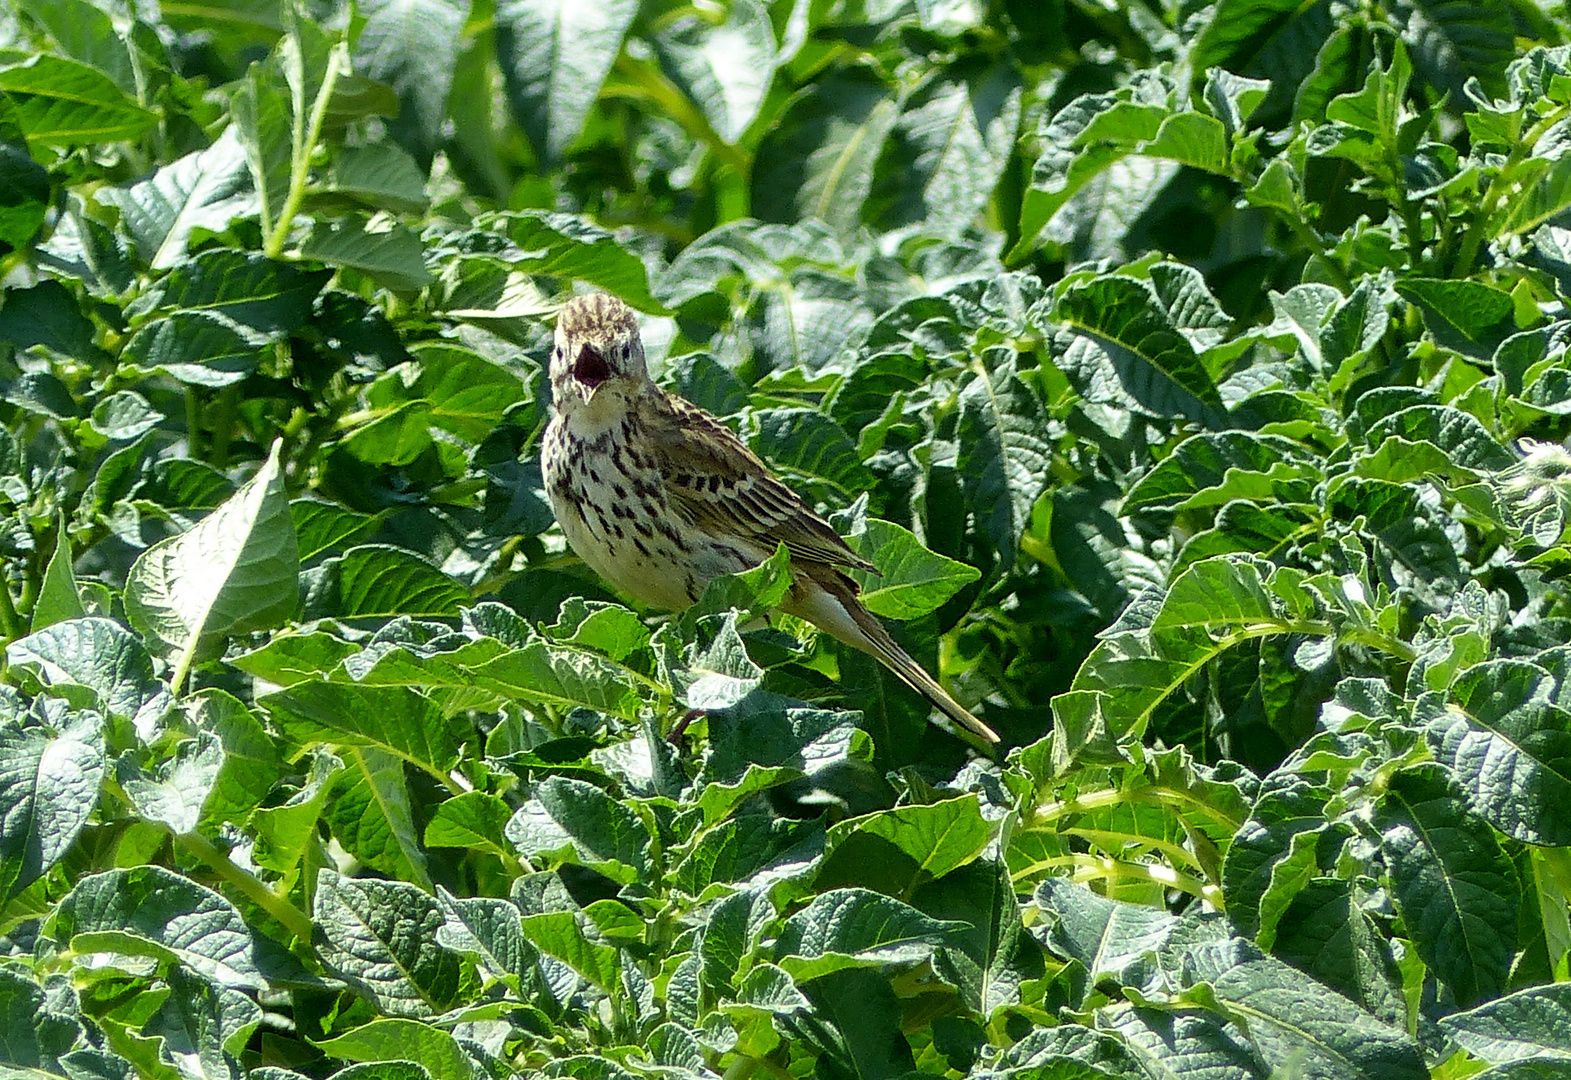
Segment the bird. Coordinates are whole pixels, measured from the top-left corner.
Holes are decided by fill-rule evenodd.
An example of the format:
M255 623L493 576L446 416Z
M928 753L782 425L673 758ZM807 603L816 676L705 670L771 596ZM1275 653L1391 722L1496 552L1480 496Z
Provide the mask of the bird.
M542 439L542 468L548 500L574 554L616 588L652 607L679 611L697 602L710 579L754 568L786 545L793 581L779 609L808 621L840 641L873 656L949 718L990 745L1000 737L951 696L890 634L859 598L859 585L845 570L878 572L719 419L650 379L636 315L625 302L605 292L592 292L570 298L558 312L549 369L552 398L551 418Z

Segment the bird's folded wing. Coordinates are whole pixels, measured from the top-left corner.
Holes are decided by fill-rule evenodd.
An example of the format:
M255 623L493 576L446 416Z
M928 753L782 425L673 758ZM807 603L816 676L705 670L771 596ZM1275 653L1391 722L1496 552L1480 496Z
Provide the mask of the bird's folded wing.
M850 549L833 528L778 479L727 427L702 410L678 398L663 395L646 413L646 426L664 466L666 492L695 525L718 536L738 536L771 550L782 541L793 558L876 572L876 567Z

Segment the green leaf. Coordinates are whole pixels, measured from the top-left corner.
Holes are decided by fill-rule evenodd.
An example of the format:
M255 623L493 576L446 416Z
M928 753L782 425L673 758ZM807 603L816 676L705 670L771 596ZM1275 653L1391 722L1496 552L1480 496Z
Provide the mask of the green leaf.
M459 752L443 713L429 698L404 686L368 686L336 682L302 681L288 689L265 695L257 700L285 736L297 747L321 743L377 748L395 755L442 777L459 761Z
M93 146L137 139L159 121L157 115L134 102L109 76L91 66L62 56L41 54L18 63L0 65L0 90L13 95L16 119L31 142L62 147Z
M512 111L542 164L554 167L578 137L618 53L638 6L631 0L612 0L586 8L569 0L501 0L496 11L497 56Z
M456 796L438 805L424 831L424 844L433 847L463 847L486 851L505 856L511 856L511 849L504 837L504 828L513 811L503 799L483 792L473 791Z
M536 786L536 797L547 813L572 839L581 856L587 863L616 880L647 880L651 870L649 858L650 833L639 815L625 803L614 799L597 786L582 781L559 776L548 778Z
M1455 781L1438 765L1419 765L1397 772L1376 810L1374 824L1380 829L1394 893L1418 951L1433 972L1465 1007L1499 996L1504 987L1516 949L1517 913L1522 897L1514 869L1486 823L1472 813Z
M1352 1003L1277 960L1260 954L1235 938L1217 945L1204 945L1188 950L1192 978L1207 983L1224 1016L1247 1031L1261 1059L1272 1069L1294 1068L1311 1077L1353 1077L1396 1080L1427 1080L1429 1074L1417 1043L1403 1030L1380 1024Z
M82 1038L81 1024L76 1020L49 1007L45 989L22 972L4 967L0 972L0 1029L6 1032L5 1042L0 1045L0 1064L11 1067L6 1071L18 1076L70 1075L60 1061Z
M821 874L831 879L873 884L866 875L875 869L879 882L897 883L890 894L909 897L922 883L940 878L977 858L995 834L994 825L983 818L975 794L935 803L900 807L838 822L829 829Z
M463 24L470 8L466 0L372 0L359 8L364 21L355 40L353 70L390 86L398 95L401 108L391 125L396 138L426 159L439 147L447 102L459 60Z
M615 948L588 939L580 923L583 915L570 911L555 911L546 913L525 915L522 920L524 936L540 951L561 961L595 986L608 990L616 986L620 966L620 954Z
M446 921L436 900L412 885L399 882L345 878L330 870L319 872L313 916L324 939L319 951L324 963L381 1010L394 1016L430 1017L453 1005L459 989L460 969L457 956L436 943L436 931Z
M1022 88L1019 73L1012 64L1001 61L987 66L964 64L936 73L905 101L889 139L874 187L873 206L881 205L877 221L890 229L919 222L927 230L949 237L960 237L984 209L1011 155L1020 121Z
M435 279L424 264L424 247L419 237L403 224L384 214L374 216L356 215L334 221L316 220L300 245L300 257L362 271L394 291L412 291L433 283Z
M72 565L73 560L71 543L67 531L64 512L57 517L55 549L44 572L42 585L31 617L30 630L35 633L57 623L82 617L85 613L81 601Z
M755 213L766 221L794 222L804 218L819 219L838 231L848 233L860 225L862 209L872 187L874 167L885 142L900 115L898 96L875 74L865 67L848 67L814 82L770 129L759 146L753 170L752 206Z
M499 423L507 409L526 396L525 386L518 376L472 351L448 345L432 343L412 348L411 353L419 367L419 377L409 391L426 402L432 424L478 444Z
M11 643L5 651L9 663L30 672L45 686L82 686L93 692L98 707L109 713L131 719L141 733L149 733L170 703L169 689L156 677L151 658L138 639L117 622L95 616L64 621Z
M1060 298L1052 316L1061 326L1050 344L1055 362L1087 400L1133 408L1157 417L1181 417L1209 427L1226 426L1220 394L1193 347L1173 323L1146 282L1120 276L1104 276L1070 286Z
M1278 484L1301 479L1317 479L1320 471L1302 446L1286 438L1233 431L1196 435L1185 440L1135 484L1124 499L1122 510L1126 514L1148 511L1172 511L1223 504L1237 498L1272 500Z
M423 1022L400 1018L381 1018L360 1026L340 1036L314 1043L320 1050L331 1057L354 1062L412 1061L427 1070L432 1076L458 1079L473 1075L469 1060L452 1034Z
M960 393L959 465L968 502L996 546L1004 568L1013 565L1021 536L1031 519L1032 508L1045 486L1051 454L1044 411L1035 395L1019 376L1012 350L997 348L984 353L977 372Z
M1571 984L1557 983L1552 985L1530 987L1483 1004L1469 1011L1442 1017L1439 1022L1444 1032L1476 1057L1496 1064L1524 1060L1538 1060L1548 1064L1559 1059L1571 1059Z
M146 180L120 187L98 189L93 196L98 202L118 208L143 263L156 270L176 266L183 260L197 229L222 234L234 219L254 209L255 199L251 191L245 155L237 136L227 131L207 149L187 155L160 168Z
M755 0L735 0L718 22L692 14L665 22L651 42L665 74L701 111L710 126L724 143L737 144L759 113L772 82L776 63L775 34L767 9Z
M141 866L89 875L80 879L52 915L51 932L58 941L78 952L113 952L175 959L221 986L257 990L264 985L254 957L252 933L234 907L219 894L159 866Z
M376 747L338 747L338 753L345 765L345 772L336 778L331 803L326 815L333 834L347 851L369 867L400 880L412 881L428 892L432 886L404 770L404 759Z
M333 615L348 619L369 619L400 615L454 617L472 598L469 591L448 575L406 549L387 545L365 545L352 548L342 556L324 561L322 568L325 580L318 595L308 599L308 611L320 615Z
M982 575L976 568L929 550L908 530L891 522L869 517L863 532L850 538L855 549L877 565L879 572L877 576L858 571L852 573L862 586L861 601L875 614L904 621L919 618L937 609L959 590Z
M1571 843L1571 713L1551 699L1552 675L1544 667L1521 660L1493 659L1469 668L1451 687L1452 704L1434 712L1425 732L1436 759L1447 765L1467 791L1474 806L1502 831L1527 843L1559 846ZM1565 650L1557 650L1540 658L1564 664Z
M614 294L642 312L665 313L665 307L650 293L647 267L642 260L607 231L581 216L535 211L522 211L480 220L485 224L506 234L518 251L509 253L509 264L531 273L566 277L590 282Z
M809 905L788 919L781 929L775 945L776 963L799 983L847 968L922 961L964 924L930 919L914 908L898 900L861 889L838 889L818 895Z
M127 577L125 600L128 619L137 630L181 654L172 681L177 690L201 647L224 636L277 626L294 614L297 603L299 559L276 446L260 470L225 503L191 529L154 546L140 556Z
M1480 360L1489 360L1503 340L1518 330L1513 317L1514 306L1509 293L1474 281L1421 278L1406 278L1395 283L1397 292L1417 306L1423 314L1425 324L1437 343Z
M0 896L8 900L34 882L61 859L83 829L98 802L99 787L106 771L102 731L84 718L58 732L39 727L24 728L9 720L0 723Z

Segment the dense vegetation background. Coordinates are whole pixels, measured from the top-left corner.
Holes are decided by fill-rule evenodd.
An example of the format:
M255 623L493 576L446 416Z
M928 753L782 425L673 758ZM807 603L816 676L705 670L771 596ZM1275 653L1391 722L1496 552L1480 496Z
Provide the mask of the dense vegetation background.
M1547 1077L1571 1074L1571 451L1571 57L1565 12L1524 0L842 0L364 0L360 2L6 0L0 7L0 530L0 1074L30 1077L290 1077L877 1080L905 1077ZM880 567L867 602L1013 749L978 758L878 667L788 620L752 629L785 588L784 554L672 619L626 608L565 551L539 487L549 315L563 296L593 286L638 308L658 378L726 419Z

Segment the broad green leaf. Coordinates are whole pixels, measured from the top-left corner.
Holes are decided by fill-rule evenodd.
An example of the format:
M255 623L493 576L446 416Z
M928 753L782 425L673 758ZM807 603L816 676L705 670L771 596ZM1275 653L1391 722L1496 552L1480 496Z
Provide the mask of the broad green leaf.
M0 1046L0 1064L15 1076L70 1075L58 1059L67 1055L82 1037L81 1024L71 1017L49 1008L45 989L22 972L4 967L0 972L0 1030L6 1031L6 1038Z
M408 1017L427 1017L442 1012L453 1003L459 990L460 972L458 957L437 943L436 933L445 920L438 901L414 886L400 882L345 878L328 869L319 874L313 915L323 939L319 952L326 966L386 1013Z
M977 858L994 835L994 826L982 817L977 798L973 795L928 804L899 807L839 822L829 829L821 873L834 879L872 884L867 873L875 871L880 882L909 874L891 894L906 897L925 881L938 879ZM890 864L891 875L879 864Z
M331 275L324 271L306 271L259 254L222 248L205 251L172 269L137 299L131 309L140 314L165 309L218 313L239 324L270 335L295 331L311 316L313 302Z
M209 148L190 154L158 169L149 179L121 187L98 189L93 195L97 201L118 209L135 242L140 261L156 270L173 267L184 258L196 229L222 233L234 219L254 209L254 202L245 155L237 136L232 131L223 133Z
M962 65L936 74L904 102L879 167L870 209L878 209L878 221L890 228L920 222L924 228L946 236L961 236L987 204L1014 147L1020 119L1021 82L1014 66L1001 61L985 67Z
M1571 843L1571 713L1552 700L1553 682L1549 672L1539 665L1519 660L1493 659L1468 669L1452 684L1452 704L1434 712L1425 732L1436 759L1447 765L1468 793L1473 806L1501 830L1527 843L1559 846Z
M875 576L860 572L852 573L862 585L861 599L868 609L881 616L903 620L919 618L937 609L960 589L981 576L974 567L929 550L909 530L890 522L870 517L863 532L850 539L856 550L879 566L879 574Z
M424 844L433 847L465 847L511 856L510 847L504 837L504 828L513 811L500 797L474 790L458 795L438 805L424 831Z
M1420 308L1426 325L1438 344L1478 359L1488 360L1504 339L1517 331L1513 316L1513 304L1508 293L1474 281L1421 278L1406 278L1396 283L1396 291Z
M758 114L773 79L776 62L775 34L766 8L755 0L733 0L720 22L692 14L669 21L651 41L664 72L700 110L715 133L724 143L737 144Z
M649 857L650 834L644 822L636 812L624 802L616 800L596 785L565 777L550 777L536 786L536 797L545 810L572 840L587 864L618 880L646 880L651 868Z
M459 59L463 25L471 7L468 0L373 0L359 8L365 21L355 41L354 71L391 86L398 95L401 108L391 127L404 146L426 158L439 147L448 96Z
M346 768L336 780L326 818L333 833L345 849L369 867L400 880L413 882L428 892L432 887L409 790L405 779L403 759L381 748L341 746L336 749Z
M587 938L579 920L584 917L572 911L553 911L545 913L524 915L522 921L524 936L540 951L561 961L592 984L603 989L615 987L621 964L618 950Z
M269 347L269 339L265 334L235 321L220 310L183 310L147 324L133 336L124 349L123 359L146 372L162 372L182 382L198 386L221 387L239 383L254 372L262 362Z
M295 747L324 743L382 749L440 776L458 764L459 754L454 735L438 707L427 697L404 686L368 686L350 683L302 681L287 689L260 697L257 703L269 713L277 727Z
M1325 1078L1356 1077L1371 1080L1425 1080L1430 1075L1418 1045L1404 1030L1381 1024L1351 1002L1276 959L1259 954L1241 940L1233 939L1214 945L1204 945L1188 950L1191 977L1208 985L1224 1016L1247 1031L1260 1057L1270 1069L1297 1069L1304 1077Z
M815 82L771 128L760 145L753 169L753 211L766 221L791 222L810 217L826 223L838 231L848 233L860 224L863 205L872 187L875 164L901 110L895 92L867 67L848 67Z
M264 985L254 956L252 933L234 907L219 894L160 866L144 866L106 871L81 878L52 915L51 933L63 944L80 953L104 951L176 959L221 986L258 990Z
M203 815L203 808L216 783L225 759L222 744L216 736L203 732L196 738L181 742L173 754L158 763L153 769L144 771L129 761L122 761L118 780L136 811L145 820L162 824L178 835L194 833Z
M1006 569L1014 563L1020 539L1030 520L1033 506L1046 485L1051 456L1046 420L1040 401L1019 376L1012 350L997 348L985 352L976 372L960 393L959 466L968 502L992 540Z
M753 413L751 419L753 449L774 467L786 475L821 481L831 486L836 493L848 499L872 484L874 478L862 463L851 440L834 421L819 411L807 409L765 409Z
M1374 824L1380 828L1392 886L1414 944L1435 975L1450 988L1459 1003L1468 1006L1497 997L1504 988L1516 947L1517 914L1522 895L1514 868L1485 822L1471 811L1455 781L1438 765L1419 765L1397 772L1376 811Z
M473 442L480 442L494 428L508 408L526 396L525 386L517 375L473 352L447 345L429 344L411 350L421 373L409 392L425 400L432 424Z
M1223 427L1222 401L1215 384L1191 345L1157 303L1157 298L1146 283L1121 276L1106 276L1075 284L1061 295L1052 317L1061 326L1050 345L1056 363L1087 400L1138 409L1155 417L1181 417L1209 427Z
M1316 479L1319 474L1310 456L1301 445L1281 437L1234 431L1195 435L1185 440L1135 484L1123 501L1123 512L1171 511L1225 503L1236 498L1273 500L1277 484L1298 479Z
M34 674L43 685L57 687L84 686L95 695L97 706L106 712L131 719L140 733L147 735L171 703L168 687L155 675L152 659L138 639L116 621L98 617L86 617L59 622L11 643L5 650L8 663Z
M1440 1025L1444 1032L1476 1057L1494 1063L1536 1059L1544 1061L1571 1059L1571 986L1563 983L1524 989L1485 1003L1467 1012L1457 1013L1441 1018Z
M448 1032L416 1020L391 1017L374 1020L336 1037L315 1043L321 1051L331 1057L354 1062L412 1061L426 1069L434 1077L464 1078L473 1075L469 1060L454 1037Z
M238 1059L251 1035L262 1022L262 1009L249 995L231 987L212 983L177 967L169 974L170 993L142 1029L142 1036L164 1040L163 1052L188 1076L231 1076L238 1074Z
M125 598L128 618L140 632L180 654L173 682L178 690L199 649L223 636L276 626L294 614L297 603L298 555L276 447L261 469L228 501L188 531L154 546L140 556L128 575Z
M259 807L252 814L248 823L257 836L253 856L258 865L276 873L285 874L294 871L307 851L319 840L318 822L333 779L345 768L342 759L321 750L310 753L305 784L277 806Z
M324 580L319 595L308 598L308 612L322 616L331 615L348 619L370 619L401 615L456 617L461 607L472 599L468 590L439 569L404 548L387 545L361 545L323 563Z
M531 273L565 277L590 282L615 295L641 311L660 313L665 309L650 293L647 269L639 257L618 241L613 234L580 216L536 211L522 211L481 219L484 224L505 234L518 250L509 253L509 264Z
M385 213L373 216L357 215L333 221L317 220L300 244L300 257L362 271L395 291L412 291L433 283L434 279L424 262L424 248L420 238L406 226Z
M42 727L22 727L10 719L0 724L0 895L7 899L19 893L59 861L83 829L98 802L99 787L105 773L103 737L96 725L84 718L56 733Z
M924 960L963 924L933 920L903 902L862 889L838 889L822 894L785 922L776 941L775 954L777 964L799 983L847 968Z
M0 90L15 96L15 118L31 142L64 147L91 146L136 139L157 123L157 115L134 102L109 76L89 65L59 55L40 54L18 63L0 65Z
M541 163L553 167L579 137L595 100L617 56L638 5L630 0L609 0L605 3L584 5L571 0L501 0L496 9L497 56L511 108Z
M1061 878L1048 878L1039 885L1032 902L1052 921L1045 944L1057 954L1081 962L1094 980L1108 974L1126 985L1139 985L1146 977L1147 954L1159 950L1173 932L1176 920L1166 912L1143 905L1124 903L1097 896L1088 889Z

